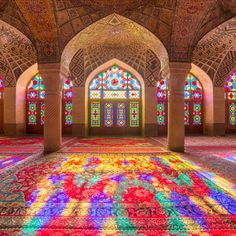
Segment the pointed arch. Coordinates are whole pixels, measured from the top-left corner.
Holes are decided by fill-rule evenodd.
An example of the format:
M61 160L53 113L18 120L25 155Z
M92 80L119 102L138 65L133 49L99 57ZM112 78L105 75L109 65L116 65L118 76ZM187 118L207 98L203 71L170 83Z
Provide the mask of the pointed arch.
M141 127L142 131L142 134L144 134L145 120L145 84L143 79L141 75L135 70L131 67L125 63L115 58L105 63L98 67L92 72L89 75L86 80L85 85L85 132L87 136L88 134L88 130L89 124L88 126L89 112L88 114L89 108L88 110L89 104L89 98L88 94L90 82L94 79L94 77L102 71L106 70L106 69L111 67L114 65L116 65L127 71L133 75L135 76L135 77L139 82L141 86L141 97L142 115L141 113L142 121Z

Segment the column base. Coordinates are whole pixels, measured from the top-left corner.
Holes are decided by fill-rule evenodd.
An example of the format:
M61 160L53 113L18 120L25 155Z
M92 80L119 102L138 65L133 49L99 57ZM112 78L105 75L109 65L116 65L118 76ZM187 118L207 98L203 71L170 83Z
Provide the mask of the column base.
M72 127L72 135L78 137L86 137L86 135L85 124L73 124Z
M215 124L209 123L205 123L204 126L204 135L213 136L224 136L225 134L225 123L213 123Z
M44 153L47 154L48 154L59 151L60 150L62 146L58 147L44 147Z
M157 124L145 124L145 130L144 135L147 137L157 137L158 135L158 129Z
M183 147L177 147L168 145L168 150L175 152L180 152L181 153L185 152L185 148Z
M4 135L9 136L15 137L24 136L26 133L26 127L24 123L22 124L4 124Z

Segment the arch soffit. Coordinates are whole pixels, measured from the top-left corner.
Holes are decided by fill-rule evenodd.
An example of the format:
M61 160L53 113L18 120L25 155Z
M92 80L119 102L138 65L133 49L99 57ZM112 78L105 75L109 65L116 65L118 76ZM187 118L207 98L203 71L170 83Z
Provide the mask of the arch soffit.
M96 45L100 45L107 42L107 38L112 34L116 34L119 39L118 44L130 44L129 40L135 39L143 44L147 48L151 49L158 56L160 60L162 69L168 65L169 60L168 53L166 49L162 43L155 35L145 28L137 23L129 19L116 14L112 14L96 22L84 29L71 39L68 44L64 48L62 53L61 60L63 66L62 70L69 74L69 66L72 59L77 52L79 48L84 48L88 45L92 45L94 48ZM95 40L95 37L100 40ZM123 32L120 35L119 32ZM116 22L116 24L113 23Z

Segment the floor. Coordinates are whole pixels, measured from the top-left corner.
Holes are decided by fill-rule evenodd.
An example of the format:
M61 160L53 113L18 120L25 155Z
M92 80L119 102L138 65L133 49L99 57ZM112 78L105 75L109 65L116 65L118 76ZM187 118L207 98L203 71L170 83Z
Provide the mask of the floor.
M43 140L39 138L14 138L0 137L0 235L99 235L161 235L165 236L170 235L236 235L236 137L231 136L227 137L186 137L186 153L182 154L173 153L166 150L166 138L92 138L88 139L68 138L63 138L63 147L59 152L44 156L42 153L43 149Z

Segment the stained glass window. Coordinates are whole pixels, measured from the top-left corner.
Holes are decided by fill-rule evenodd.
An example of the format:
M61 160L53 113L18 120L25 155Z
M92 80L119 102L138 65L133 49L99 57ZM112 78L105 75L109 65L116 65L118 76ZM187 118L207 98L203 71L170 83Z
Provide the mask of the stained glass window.
M91 102L91 127L100 127L100 102L96 102L95 101Z
M113 125L113 104L110 102L106 102L104 105L104 125L107 127L112 127Z
M203 96L202 87L199 81L194 75L190 74L189 73L185 81L184 92L184 97L185 101L184 108L184 122L185 126L197 126L202 125L202 102ZM168 104L168 88L167 81L168 80L164 79L157 83L157 122L158 126L167 126Z
M45 88L42 77L37 74L37 75L33 77L33 78L28 86L27 92L28 108L28 124L31 125L39 125L37 124L43 125L44 123L44 106L45 92Z
M37 124L36 117L37 119L37 106L35 101L29 101L28 106L28 123L33 125Z
M117 125L120 127L124 127L126 124L126 104L123 102L119 102L117 105Z
M157 123L159 126L163 126L167 125L167 96L168 92L167 81L165 78L157 83Z
M225 91L226 107L227 121L228 125L228 129L232 129L236 128L236 71L235 71L229 75L226 81L225 86Z
M107 99L125 99L129 97L129 98L134 99L139 99L140 97L140 92L139 92L141 87L139 81L129 72L128 72L121 68L116 65L113 65L113 66L104 71L101 72L96 76L94 78L91 82L89 86L90 93L90 99L96 99L100 98Z
M64 106L65 112L65 121L64 121L66 126L68 126L72 125L72 99L73 95L72 88L72 82L69 80L65 80L64 83L63 91L64 95Z
M130 126L133 127L139 127L139 102L130 102Z
M0 99L4 98L3 97L4 86L3 79L0 74Z
M190 74L189 73L185 81L184 93L186 110L185 108L185 126L186 125L192 125L197 126L202 124L202 87L199 81L194 75ZM186 116L189 116L188 119Z
M45 96L45 88L44 84L43 79L38 73L37 75L33 77L28 86L27 90L28 112L28 124L31 125L44 125L45 111L45 102L44 104ZM65 125L69 126L70 125L72 124L72 83L69 79L64 81L63 94L63 98L65 113Z
M101 72L93 78L89 85L90 111L90 121L91 127L123 127L127 125L131 127L139 127L140 123L139 111L140 113L139 101L141 97L141 86L139 81L134 75L120 67L116 65L114 65ZM126 116L130 116L130 121L128 121ZM101 117L103 118L103 121L100 121ZM122 102L123 100L127 100L126 102ZM99 100L106 100L102 102Z

